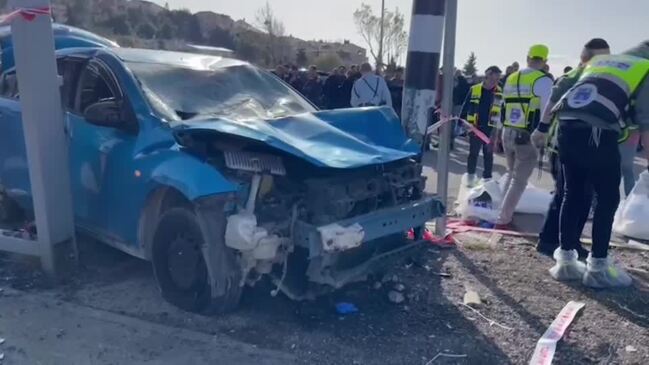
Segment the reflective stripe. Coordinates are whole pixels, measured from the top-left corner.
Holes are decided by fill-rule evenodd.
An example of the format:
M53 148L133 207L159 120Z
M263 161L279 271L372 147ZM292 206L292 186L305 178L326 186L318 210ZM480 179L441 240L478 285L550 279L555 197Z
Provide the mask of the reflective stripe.
M509 127L529 130L540 118L541 113L540 98L534 94L534 86L537 81L547 75L541 71L528 69L523 71L517 72L509 76L506 82L504 97L504 103L505 115L504 126Z

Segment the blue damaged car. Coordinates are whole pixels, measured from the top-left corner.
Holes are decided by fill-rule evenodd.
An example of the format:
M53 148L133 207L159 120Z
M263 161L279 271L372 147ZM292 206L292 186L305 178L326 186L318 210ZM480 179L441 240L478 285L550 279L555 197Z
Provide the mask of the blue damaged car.
M163 298L183 309L203 313L218 313L236 308L244 287L265 279L292 298L309 298L357 281L424 246L421 236L425 222L444 213L442 203L424 193L425 181L418 158L420 147L406 137L394 112L389 107L320 111L274 75L239 60L192 54L122 48L87 48L58 50L58 68L63 80L62 95L69 151L75 219L78 229L105 243L137 257L151 261ZM22 134L19 92L13 71L3 73L0 88L0 180L8 200L20 206L24 215L32 214L29 179ZM404 238L413 226L415 239Z

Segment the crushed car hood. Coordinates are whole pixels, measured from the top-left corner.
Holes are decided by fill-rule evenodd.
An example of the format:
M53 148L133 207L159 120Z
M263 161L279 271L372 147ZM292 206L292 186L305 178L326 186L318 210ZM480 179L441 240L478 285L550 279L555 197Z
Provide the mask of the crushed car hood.
M370 165L381 164L413 157L420 153L420 146L406 137L400 122L393 110L388 107L374 108L348 109L307 113L278 119L237 121L228 119L191 119L175 126L174 131L184 133L217 133L241 137L260 142L309 162L316 166L334 168L356 168Z

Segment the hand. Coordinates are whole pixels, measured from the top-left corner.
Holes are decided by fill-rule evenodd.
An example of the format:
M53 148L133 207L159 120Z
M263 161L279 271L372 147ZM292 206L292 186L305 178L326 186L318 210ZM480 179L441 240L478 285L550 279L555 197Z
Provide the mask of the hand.
M540 132L537 128L533 133L532 132L531 139L532 143L536 148L541 149L545 147L547 140L547 133Z

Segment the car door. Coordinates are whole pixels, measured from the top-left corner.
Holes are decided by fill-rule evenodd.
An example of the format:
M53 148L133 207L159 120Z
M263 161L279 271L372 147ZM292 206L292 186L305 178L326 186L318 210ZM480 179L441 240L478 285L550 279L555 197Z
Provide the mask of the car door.
M71 180L76 221L78 225L106 240L124 242L129 224L124 220L131 214L124 214L125 209L129 209L128 198L134 183L133 152L137 136L138 124L130 105L111 69L99 59L91 59L81 67L73 90L68 90L70 108L66 113L66 122L70 144L70 158Z
M33 211L29 173L22 124L22 119L17 80L15 72L9 72L2 75L0 82L0 135L2 139L0 146L0 188L6 191L12 199L19 202L22 208L30 215Z

